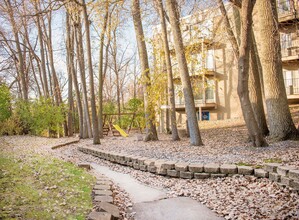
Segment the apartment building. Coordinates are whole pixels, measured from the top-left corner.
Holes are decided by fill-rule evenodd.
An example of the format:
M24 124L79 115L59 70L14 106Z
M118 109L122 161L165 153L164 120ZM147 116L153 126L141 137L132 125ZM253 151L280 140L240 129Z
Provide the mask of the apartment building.
M281 44L281 53L282 57L283 71L285 83L288 100L290 104L299 104L299 0L278 0L277 4L277 8L279 17L279 25Z
M217 8L210 8L204 11L185 17L181 18L181 28L192 85L197 112L198 120L212 120L235 119L242 118L242 114L239 99L237 93L237 84L238 76L237 65L230 42L227 39L226 33L223 27L221 15ZM298 0L278 0L279 25L281 34L281 42L283 69L286 88L290 104L295 104L299 103L299 42L298 19ZM185 110L184 98L182 94L182 88L174 50L172 33L169 27L168 31L172 60L176 97L176 108L178 124L184 124L186 119ZM160 36L160 27L156 27L154 31L154 42L163 48ZM232 18L236 15L233 8L228 6L228 15Z

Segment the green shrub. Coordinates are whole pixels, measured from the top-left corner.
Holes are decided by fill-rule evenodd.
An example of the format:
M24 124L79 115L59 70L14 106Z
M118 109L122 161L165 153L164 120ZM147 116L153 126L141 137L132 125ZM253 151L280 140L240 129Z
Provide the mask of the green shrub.
M23 130L21 125L20 120L16 115L14 115L2 122L0 122L0 136L5 135L18 135L23 133Z
M0 122L2 122L9 118L11 115L11 97L9 89L5 84L0 84Z

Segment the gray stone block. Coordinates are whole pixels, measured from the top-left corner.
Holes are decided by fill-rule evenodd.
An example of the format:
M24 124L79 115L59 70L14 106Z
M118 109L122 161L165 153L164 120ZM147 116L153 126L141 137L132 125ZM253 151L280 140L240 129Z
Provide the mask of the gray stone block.
M155 160L151 159L147 160L145 160L144 163L146 165L149 167L150 166L154 166L155 162Z
M94 211L89 214L87 219L90 220L112 220L112 215L106 212L98 212Z
M223 178L227 176L227 174L218 174L212 173L211 176L211 178Z
M190 172L197 173L202 173L204 170L204 165L202 164L189 164L188 168Z
M299 181L292 180L294 181L291 181L289 186L294 190L299 191Z
M254 169L252 167L248 166L238 166L238 174L243 175L252 175L254 173Z
M290 184L293 180L285 176L281 176L281 183L280 181L281 185L286 186L290 186Z
M109 185L100 185L98 184L94 186L94 189L97 190L110 190L111 188L111 186Z
M105 202L101 202L99 205L100 209L107 212L108 213L112 215L114 219L119 219L120 215L118 207L112 204Z
M187 179L192 179L194 175L194 173L186 171L180 171L180 178Z
M111 196L112 195L112 191L110 190L94 190L95 195L104 195Z
M294 180L299 181L299 170L290 170L289 173L289 178L293 179Z
M154 166L148 166L148 171L152 173L156 173L156 169L158 169Z
M112 182L107 179L102 178L98 180L97 180L96 184L99 185L110 185L111 187L112 183Z
M172 170L176 168L175 167L176 161L166 161L163 165L164 168L168 170Z
M128 164L127 165L131 167L133 167L133 162L131 161L126 163Z
M179 177L180 172L176 170L167 170L167 176L174 177Z
M148 160L148 158L144 157L142 157L138 159L138 164L140 165L144 165L145 160Z
M147 165L146 165L142 164L144 165L139 165L141 171L147 171Z
M204 171L207 173L220 173L220 165L218 164L213 163L209 164L205 164L204 167Z
M288 176L289 172L289 170L294 170L297 168L290 166L281 166L277 167L277 173L282 176Z
M254 169L254 175L259 178L268 178L269 176L269 172L266 171L262 169Z
M266 163L264 167L265 170L270 173L271 172L272 173L276 173L277 171L277 167L281 166L281 164L277 163Z
M175 166L175 170L180 171L187 171L188 169L188 165L190 164L186 163L178 162L180 163L176 163Z
M137 170L141 169L140 168L139 164L137 163L133 163L133 168Z
M113 201L113 200L112 196L109 196L106 195L102 196L95 196L94 201L97 202L105 202L112 203Z
M237 167L236 165L230 164L224 164L220 166L220 172L223 174L236 174L238 172Z
M205 179L210 178L210 173L194 173L194 178L197 179Z
M270 171L269 175L269 179L276 182L280 182L280 178L281 176L280 175L276 173L271 173Z

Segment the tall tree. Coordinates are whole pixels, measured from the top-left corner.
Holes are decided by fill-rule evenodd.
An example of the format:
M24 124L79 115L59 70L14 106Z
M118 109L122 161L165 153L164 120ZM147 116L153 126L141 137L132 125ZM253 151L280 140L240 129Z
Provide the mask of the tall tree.
M251 29L252 37L252 44L250 52L250 59L249 86L249 90L250 100L259 129L260 128L263 135L268 135L269 131L267 126L264 108L263 106L262 91L260 80L260 75L259 70L257 67L257 59L258 59L256 55L254 35L253 31ZM234 54L236 59L239 59L239 54L240 56L239 49L240 43L240 38L237 39L230 24L228 16L222 0L217 0L221 13L223 17L224 26L230 42L232 46ZM239 9L236 5L234 8L234 13L236 32L239 37L241 32L241 21L239 11Z
M90 26L89 28L90 22L88 16L85 0L82 0L83 6L83 14L85 27L86 37L87 56L88 66L89 75L90 93L90 98L92 117L93 137L93 144L100 144L98 121L98 120L95 101L94 82L93 70L92 61L91 45L90 40Z
M140 6L139 0L132 0L132 13L135 32L138 49L139 54L139 58L141 66L141 70L143 75L143 79L145 80L144 85L144 99L146 126L146 136L143 141L151 141L158 140L158 138L155 123L155 114L154 107L149 98L150 87L151 85L150 76L150 72L148 60L147 50L145 42L145 38L142 24Z
M298 137L298 132L292 120L288 104L282 70L281 50L278 26L278 16L276 6L276 0L257 0L257 8L259 20L259 29L260 39L262 43L260 47L260 53L259 53L261 61L263 73L263 78L265 90L265 96L270 134L271 138L278 140L283 140L291 138Z
M253 145L258 147L267 146L267 144L264 138L262 133L257 124L253 110L250 100L248 87L249 71L249 59L252 36L251 34L252 28L252 13L253 7L255 3L255 0L242 0L241 16L241 20L242 24L241 29L241 37L240 39L241 43L239 51L238 68L238 88L237 88L242 110L251 141L252 141Z
M196 113L194 98L188 69L187 64L182 37L180 26L180 18L178 13L177 0L166 0L166 7L169 14L169 18L174 39L174 45L180 73L185 101L185 105L187 117L190 136L190 141L191 145L198 146L203 144L201 137L197 120Z
M19 32L16 21L15 22L15 17L12 5L10 1L11 0L5 0L5 5L6 5L9 17L9 20L11 24L15 42L17 50L18 64L18 72L21 79L20 78L21 84L20 82L21 86L20 88L22 93L22 97L24 100L28 100L28 86L26 82L25 72L24 61L24 57L22 52L20 40L19 36Z
M109 10L109 0L106 0L105 3L105 13L102 28L100 36L100 40L99 59L99 71L98 75L99 81L99 85L98 92L99 96L98 100L99 104L98 113L99 133L100 138L103 138L103 71L104 51L104 44L106 29L107 29Z
M175 99L173 77L171 60L167 34L167 28L165 18L165 14L162 0L155 0L156 2L158 13L160 18L160 22L162 29L162 35L163 45L165 56L166 66L168 81L168 101L170 105L171 123L172 139L173 141L180 140L178 133L176 121L176 120ZM166 122L168 119L168 115L166 115L167 119Z
M88 98L86 82L85 65L84 53L83 44L82 28L81 23L81 19L79 14L77 14L76 23L75 22L75 27L76 33L75 31L76 41L76 48L77 56L79 67L81 83L82 88L83 108L83 138L92 137L92 133L90 119L89 111Z

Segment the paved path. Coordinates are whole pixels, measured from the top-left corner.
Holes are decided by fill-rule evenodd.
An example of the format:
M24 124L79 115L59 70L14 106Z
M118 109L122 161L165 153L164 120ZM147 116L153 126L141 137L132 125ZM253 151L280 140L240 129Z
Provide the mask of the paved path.
M216 214L200 203L190 198L186 197L171 198L167 199L166 192L161 189L156 189L145 185L139 182L133 178L129 175L116 172L111 170L107 167L92 163L92 167L98 172L106 176L116 183L129 194L132 200L133 204L133 212L136 212L135 219L138 220L163 220L167 219L176 220L218 220L223 219L216 216Z

